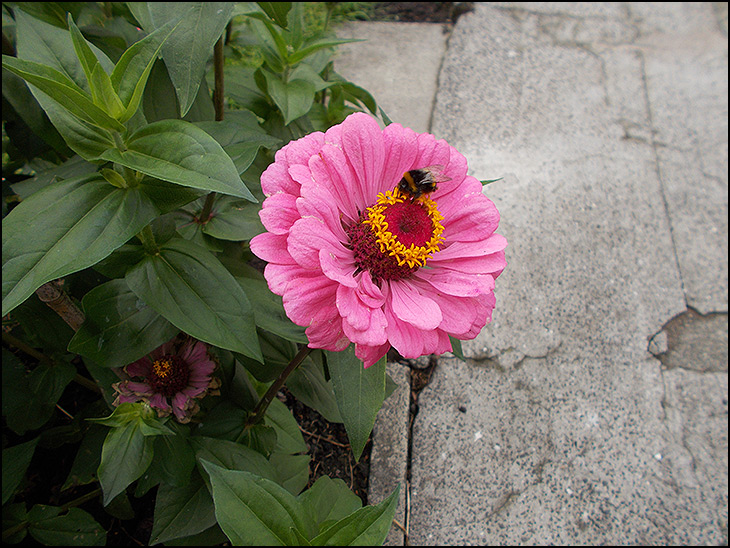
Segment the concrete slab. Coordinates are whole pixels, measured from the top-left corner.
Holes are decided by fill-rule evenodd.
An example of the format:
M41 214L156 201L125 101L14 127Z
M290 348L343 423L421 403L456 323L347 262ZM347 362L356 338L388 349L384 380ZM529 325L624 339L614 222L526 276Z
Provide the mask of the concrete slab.
M441 358L432 383L421 393L413 433L410 543L414 545L559 544L718 544L727 543L727 373L720 371L703 373L682 368L667 370L647 350L651 337L690 303L702 311L727 312L727 225L720 222L727 210L727 49L710 4L641 6L641 17L617 4L544 4L534 9L532 5L480 3L455 26L441 73L432 128L468 157L472 173L480 178L506 177L486 189L502 213L501 231L509 241L507 270L498 282L494 320L474 342L464 345L469 364ZM677 236L695 230L706 231L687 246ZM692 182L692 200L679 192L681 177ZM689 37L700 30L704 34L703 47ZM691 171L673 177L678 164Z
M353 56L339 58L336 69L383 102L402 101L407 110L386 109L394 120L446 139L468 157L471 173L480 178L505 177L485 190L503 214L499 232L508 237L508 267L498 283L494 320L475 341L463 345L469 363L441 356L431 382L420 394L413 426L411 462L403 464L403 452L387 452L399 435L389 431L391 409L377 421L370 487L392 484L410 465L411 488L405 516L410 545L564 544L727 544L727 350L727 3L479 3L456 24L442 64L438 54L411 63L419 26L357 22L347 36L376 36L379 63L370 67L362 44L351 45ZM429 75L422 85L438 87L432 123L422 108L430 99L415 98L409 77ZM400 544L400 536L391 533L387 544ZM399 62L400 72L384 77Z
M438 73L445 50L447 37L443 25L430 23L357 22L344 24L337 28L338 37L363 39L367 41L339 46L334 69L345 78L371 92L378 104L393 121L420 132L428 131L437 87Z
M406 519L408 458L410 430L409 406L410 402L410 372L407 367L397 363L389 363L386 370L398 387L386 401L378 413L373 431L373 444L370 457L370 471L368 489L368 504L377 504L386 498L400 485L399 500L394 519L399 525L393 524L385 541L384 546L404 546L404 530Z

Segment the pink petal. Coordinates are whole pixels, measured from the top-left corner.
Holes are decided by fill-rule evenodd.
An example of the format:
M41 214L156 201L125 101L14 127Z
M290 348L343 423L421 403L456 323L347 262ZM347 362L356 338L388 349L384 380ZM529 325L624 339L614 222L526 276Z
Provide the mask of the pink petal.
M442 261L437 257L438 253L429 260L436 266L470 274L490 273L496 279L506 266L506 262L504 252L500 251L486 256L478 257L471 257L447 259Z
M502 251L507 247L507 242L505 238L498 234L493 234L489 237L482 240L470 242L456 242L446 247L432 257L438 256L435 263L441 263L445 261L456 260L469 257L481 257Z
M132 377L148 377L151 371L152 363L146 356L134 362L129 364L125 367L125 371Z
M382 183L376 191L383 192L393 189L399 182L405 172L414 168L414 162L418 153L418 135L409 128L405 128L399 124L394 123L387 126L383 131L383 136L386 155L382 175ZM368 196L369 201L374 201L377 196Z
M387 337L385 330L387 323L383 311L379 308L371 308L361 300L358 290L341 285L337 290L336 306L343 319L343 330L349 339L355 343L373 346L379 346L386 343Z
M428 295L432 291L438 293L462 297L472 297L491 292L494 288L494 278L488 274L467 274L452 270L441 268L431 268L427 269L420 269L412 275L416 280L424 282L431 287L431 291L424 287L417 285L420 292ZM443 305L441 309L443 313Z
M163 395L158 393L149 398L148 402L151 407L161 409L169 412L170 406L167 400Z
M396 317L400 320L408 323L419 329L427 330L436 329L443 319L439 306L434 300L419 293L415 287L407 281L401 280L391 280L388 284L390 291L387 305L391 307Z
M351 189L356 179L355 173L341 148L326 143L319 154L311 158L309 164L314 180L323 193L330 195L334 206L346 216L351 223L359 219L359 211L363 210L353 198Z
M363 361L364 368L367 368L379 361L388 351L391 347L390 343L386 343L379 346L370 346L357 344L355 348L355 353L358 358Z
M259 214L261 220L265 228L270 232L277 234L286 234L290 228L300 216L296 203L297 197L291 194L281 192L277 192L266 199Z
M295 323L301 326L310 326L316 318L320 318L325 311L325 317L334 316L340 317L335 305L338 284L321 274L313 274L313 275L301 278L289 286L283 296L283 304L289 318Z
M293 181L288 172L288 165L284 159L285 153L283 149L276 152L275 157L276 161L268 166L261 176L261 183L263 192L267 197L277 193L283 193L290 194L295 196L299 194L299 184Z
M266 232L255 236L251 239L250 244L251 251L259 258L269 263L284 264L296 264L296 261L292 258L287 249L287 235L282 235Z
M342 144L345 154L355 173L356 179L349 187L352 198L359 210L363 210L368 207L380 188L385 154L382 131L375 120L370 116L364 113L356 113L347 117L342 123Z

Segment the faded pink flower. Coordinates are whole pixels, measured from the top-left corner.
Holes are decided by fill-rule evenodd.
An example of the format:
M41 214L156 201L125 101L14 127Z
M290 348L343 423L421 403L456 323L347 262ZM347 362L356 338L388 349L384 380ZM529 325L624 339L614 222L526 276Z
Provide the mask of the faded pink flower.
M276 153L275 160L262 175L261 182L266 199L259 217L268 231L251 239L251 251L268 263L264 273L271 290L282 297L286 312L293 322L306 328L310 347L341 351L354 341L357 355L367 367L379 360L392 345L405 358L452 351L448 334L458 339L473 339L490 319L495 304L494 281L505 267L505 238L495 233L500 216L493 202L483 195L481 182L467 174L467 160L443 140L392 123L382 131L373 118L358 112L325 133L316 132L286 145ZM417 198L397 188L405 172L438 165L442 180L435 191Z
M216 394L219 382L212 374L216 367L216 363L209 355L205 343L188 338L183 342L176 338L162 345L146 356L122 368L131 379L112 385L118 393L114 405L129 402L145 401L156 410L159 416L168 416L171 412L180 423L187 423L193 415L199 411L197 400L210 393Z

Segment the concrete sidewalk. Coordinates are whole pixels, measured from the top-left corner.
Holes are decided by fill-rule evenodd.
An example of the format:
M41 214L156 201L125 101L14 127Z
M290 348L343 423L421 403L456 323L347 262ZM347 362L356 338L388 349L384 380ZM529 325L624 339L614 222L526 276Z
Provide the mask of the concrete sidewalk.
M495 318L474 341L463 344L467 363L442 355L426 387L411 401L409 368L391 363L391 375L403 386L386 403L376 423L370 475L370 501L376 503L400 481L403 495L396 521L407 530L409 545L580 544L727 544L728 490L727 342L728 202L728 74L727 3L495 3L478 3L445 35L441 24L355 23L338 30L341 36L369 38L369 42L341 46L336 70L372 93L393 120L446 139L468 158L471 174L481 179L504 177L484 190L501 212L500 232L508 239L507 268L497 282ZM386 543L402 546L405 534L394 526Z

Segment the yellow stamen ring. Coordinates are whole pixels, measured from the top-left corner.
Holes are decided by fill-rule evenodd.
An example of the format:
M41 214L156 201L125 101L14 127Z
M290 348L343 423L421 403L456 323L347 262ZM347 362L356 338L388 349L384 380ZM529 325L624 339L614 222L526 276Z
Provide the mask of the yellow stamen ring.
M385 219L385 211L389 206L411 200L410 196L397 189L379 194L375 204L366 210L366 218L362 223L370 226L380 247L380 252L396 258L399 266L407 265L411 268L418 266L425 266L426 262L435 252L439 251L439 246L443 241L442 235L444 228L440 222L444 217L437 211L436 203L424 194L415 201L422 207L432 222L432 232L430 240L420 246L413 244L407 247L399 241L397 237L389 230L388 223Z

